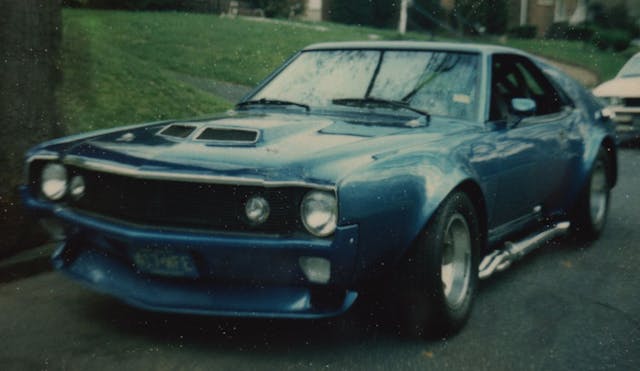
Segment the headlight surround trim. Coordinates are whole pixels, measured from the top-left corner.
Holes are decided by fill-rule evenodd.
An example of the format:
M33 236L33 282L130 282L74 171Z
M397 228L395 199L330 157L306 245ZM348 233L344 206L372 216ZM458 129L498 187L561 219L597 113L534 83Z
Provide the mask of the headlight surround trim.
M338 214L338 205L336 196L331 192L315 190L310 190L303 198L300 205L300 217L305 228L308 232L317 237L327 237L333 234L337 228Z

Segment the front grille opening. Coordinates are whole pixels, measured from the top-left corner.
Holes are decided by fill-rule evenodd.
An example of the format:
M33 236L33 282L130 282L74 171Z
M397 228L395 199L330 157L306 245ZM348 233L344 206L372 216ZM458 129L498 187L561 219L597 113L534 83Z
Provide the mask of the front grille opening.
M253 143L257 141L258 136L258 132L253 130L234 129L224 128L207 128L195 139L199 140L220 141L247 142Z
M640 98L627 98L623 101L625 102L625 106L630 107L640 107Z
M174 137L179 138L185 138L195 131L196 127L189 125L170 125L162 130L159 134L166 136Z
M305 193L305 188L289 187L274 189L252 186L244 186L141 179L71 167L70 172L85 177L86 189L85 196L76 201L70 201L73 208L105 217L135 224L159 227L196 229L200 230L234 232L258 232L274 234L289 234L302 229L299 220L299 205ZM271 213L266 222L257 226L247 224L245 213L245 203L252 195L261 195L270 202Z

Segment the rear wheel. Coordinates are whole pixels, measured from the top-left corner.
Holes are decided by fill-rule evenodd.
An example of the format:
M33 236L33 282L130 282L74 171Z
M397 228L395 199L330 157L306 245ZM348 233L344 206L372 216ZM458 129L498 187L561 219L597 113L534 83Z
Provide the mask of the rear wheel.
M610 196L609 168L608 159L604 149L600 149L583 190L580 195L572 220L576 237L583 240L594 240L598 238L604 229L608 213Z
M462 192L454 192L444 201L418 239L413 253L408 260L405 272L403 305L405 306L404 323L412 333L439 335L445 335L457 332L465 323L470 313L477 286L478 274L478 259L481 242L480 227L475 209L468 196Z

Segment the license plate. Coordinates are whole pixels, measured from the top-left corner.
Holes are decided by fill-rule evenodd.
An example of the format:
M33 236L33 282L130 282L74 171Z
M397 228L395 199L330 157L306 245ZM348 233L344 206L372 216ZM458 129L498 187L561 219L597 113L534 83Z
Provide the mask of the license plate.
M194 278L198 276L198 272L191 255L185 252L179 252L164 248L143 248L133 251L132 258L137 268L142 272L157 275L175 277L185 277Z

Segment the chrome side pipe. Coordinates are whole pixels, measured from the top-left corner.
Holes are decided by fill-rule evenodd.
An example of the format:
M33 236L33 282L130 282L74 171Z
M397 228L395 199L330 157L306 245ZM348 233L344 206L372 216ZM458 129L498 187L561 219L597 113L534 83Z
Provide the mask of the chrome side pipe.
M503 249L493 251L492 253L484 257L479 266L479 279L486 279L495 273L506 270L513 262L518 260L547 242L553 239L564 235L568 233L571 225L567 220L556 224L539 233L531 235L517 242L506 242Z

